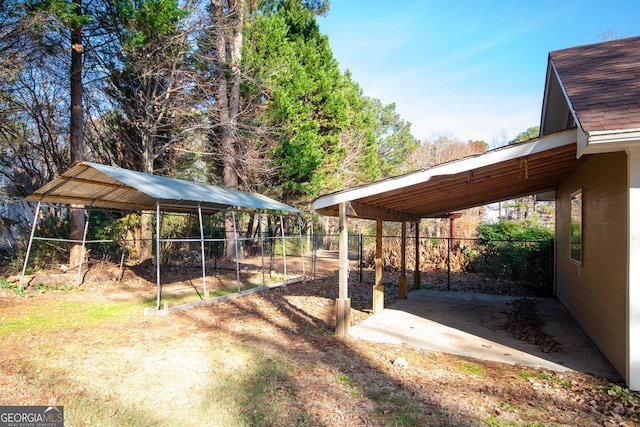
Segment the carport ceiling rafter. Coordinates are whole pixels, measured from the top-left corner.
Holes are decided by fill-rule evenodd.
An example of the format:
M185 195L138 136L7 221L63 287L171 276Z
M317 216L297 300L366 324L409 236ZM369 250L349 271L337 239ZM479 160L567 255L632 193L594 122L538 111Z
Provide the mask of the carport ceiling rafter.
M348 203L347 215L353 217L399 221L414 221L420 218L445 216L455 211L518 197L555 190L560 182L574 170L586 158L576 159L576 130L572 129L530 141L501 148L480 155L459 160L352 189L319 197L313 203L314 210L321 215L338 216L340 202Z

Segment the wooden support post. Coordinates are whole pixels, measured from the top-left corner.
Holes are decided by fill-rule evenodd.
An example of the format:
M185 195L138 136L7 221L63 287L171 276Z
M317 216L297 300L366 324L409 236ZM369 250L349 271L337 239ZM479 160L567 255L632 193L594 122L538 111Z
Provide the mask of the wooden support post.
M346 203L339 204L339 297L336 301L336 332L337 336L347 336L350 325L350 300L348 297L348 276L349 272L348 255L348 233L346 213Z
M372 308L373 314L381 314L384 308L384 288L382 282L382 219L378 218L376 221L376 242L375 265L375 283L373 287L373 297Z
M413 290L418 290L421 288L420 271L420 248L419 223L415 223L415 258L414 277Z
M347 336L349 332L350 320L350 313L351 301L350 297L345 299L336 299L336 336Z
M403 221L401 225L401 270L399 284L399 299L407 299L408 294L406 272L406 222Z

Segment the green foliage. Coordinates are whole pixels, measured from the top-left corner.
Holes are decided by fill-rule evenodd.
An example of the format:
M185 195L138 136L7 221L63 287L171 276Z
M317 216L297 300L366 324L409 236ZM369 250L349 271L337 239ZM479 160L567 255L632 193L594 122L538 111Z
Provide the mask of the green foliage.
M92 22L92 17L84 13L78 13L83 11L79 11L80 4L65 0L35 0L27 2L27 9L33 14L45 12L57 19L64 28L74 29L86 25ZM57 31L56 29L50 28L49 30Z
M35 264L36 269L48 263L67 262L69 254L69 244L65 242L38 240L34 240L32 246L30 255ZM64 238L68 237L70 230L70 217L68 210L64 215L45 215L39 223L37 229L37 236L43 237Z
M540 135L540 127L536 125L531 127L524 131L519 133L513 140L509 141L508 145L514 144L519 142L523 142L531 139L536 138Z
M253 78L242 85L242 93L246 100L252 99L258 115L256 119L271 130L268 141L261 140L268 150L272 175L268 187L277 188L285 200L298 200L303 203L321 192L332 191L402 172L408 155L419 143L410 135L410 125L402 120L396 112L394 103L385 106L378 100L366 97L348 72L342 75L330 49L327 37L320 33L314 14L323 9L323 4L284 0L264 4L259 13L255 13L245 28L242 60L244 68Z
M0 279L0 288L10 290L20 297L27 297L28 295L26 290L24 289L19 289L19 284L14 283L10 282L5 279Z
M481 376L485 374L484 370L479 364L475 363L467 362L463 362L465 363L461 363L461 371L464 373L479 376Z
M164 239L181 239L189 237L199 239L200 235L200 228L199 219L194 215L173 213L164 215L162 221L161 237ZM194 242L168 242L164 243L162 253L162 263L184 263L190 260L190 257L195 257L194 261L200 259L201 248L199 240ZM216 215L209 215L203 216L202 221L203 232L205 239L225 239L224 218L224 213ZM205 257L210 258L214 257L216 258L221 257L224 252L224 242L218 241L206 241Z
M268 41L268 48L261 47L256 51L247 53L254 66L262 70L262 74L272 88L272 97L266 101L268 116L272 122L279 123L277 143L272 151L273 163L277 170L276 185L280 186L285 193L304 196L315 196L322 189L329 174L336 169L344 152L338 145L340 132L346 125L346 102L338 86L341 79L338 66L330 50L327 38L321 35L314 16L297 2L284 2L274 15L257 18L253 30L249 35L260 33L261 40ZM259 67L259 61L274 68ZM273 75L273 69L281 69L277 75ZM268 40L263 38L268 30Z
M486 272L497 277L506 277L514 281L527 280L538 285L542 294L546 293L551 280L551 276L548 268L550 252L552 250L553 232L547 228L521 222L501 220L497 223L482 224L477 227L479 241L477 253L470 254L469 270Z
M411 124L403 120L395 110L395 103L389 104L384 107L378 99L372 99L369 107L374 117L374 129L378 146L378 159L379 167L384 177L393 176L406 171L406 160L407 156L418 148L420 144L418 140L414 138L411 132Z
M640 394L636 392L631 391L627 388L622 387L617 385L611 385L606 387L602 387L601 391L610 396L614 396L618 399L623 402L631 402L635 404L640 404ZM636 418L640 419L637 415L640 415L640 414L636 414Z
M418 419L421 413L420 409L414 404L410 404L399 410L395 411L391 420L393 426L412 426L416 425Z
M293 239L289 238L285 238L284 242L284 246L286 250L286 255L296 256L300 256L304 253L308 253L306 240L303 241L302 247L298 238ZM274 255L279 256L283 256L283 242L281 238L277 238L272 241L272 247Z
M135 50L141 48L147 43L158 40L159 36L168 35L175 31L178 23L183 18L188 15L191 11L181 9L177 0L122 0L114 2L115 12L114 18L120 21L121 25L126 29L124 33L125 37L124 43Z
M496 223L479 224L477 228L478 238L482 240L501 240L503 241L510 240L514 241L519 240L548 240L552 238L553 234L552 230L525 222L508 221L503 219Z

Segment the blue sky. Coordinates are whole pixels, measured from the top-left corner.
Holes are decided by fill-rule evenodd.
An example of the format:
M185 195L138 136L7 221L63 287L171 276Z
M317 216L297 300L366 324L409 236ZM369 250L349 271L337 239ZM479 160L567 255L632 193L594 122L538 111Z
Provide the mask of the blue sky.
M614 34L619 37L640 35L640 2L616 0L605 1L585 0L548 1L544 0L485 1L333 0L327 17L318 17L321 32L329 36L331 48L343 71L350 70L354 79L362 88L365 95L380 99L384 104L395 103L397 112L412 125L413 135L421 141L443 135L463 140L483 140L493 147L502 145L530 126L539 125L548 55L549 51L604 41L604 34Z

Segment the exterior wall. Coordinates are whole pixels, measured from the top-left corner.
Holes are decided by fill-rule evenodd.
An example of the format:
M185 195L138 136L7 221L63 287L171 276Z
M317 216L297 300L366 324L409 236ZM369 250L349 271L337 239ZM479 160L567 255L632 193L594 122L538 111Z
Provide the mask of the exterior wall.
M628 247L627 243L628 211L627 186L627 154L622 152L595 155L584 164L558 188L556 204L556 295L623 378L627 378L627 334L626 330L627 300L626 294ZM570 194L582 189L582 262L578 263L570 259Z

